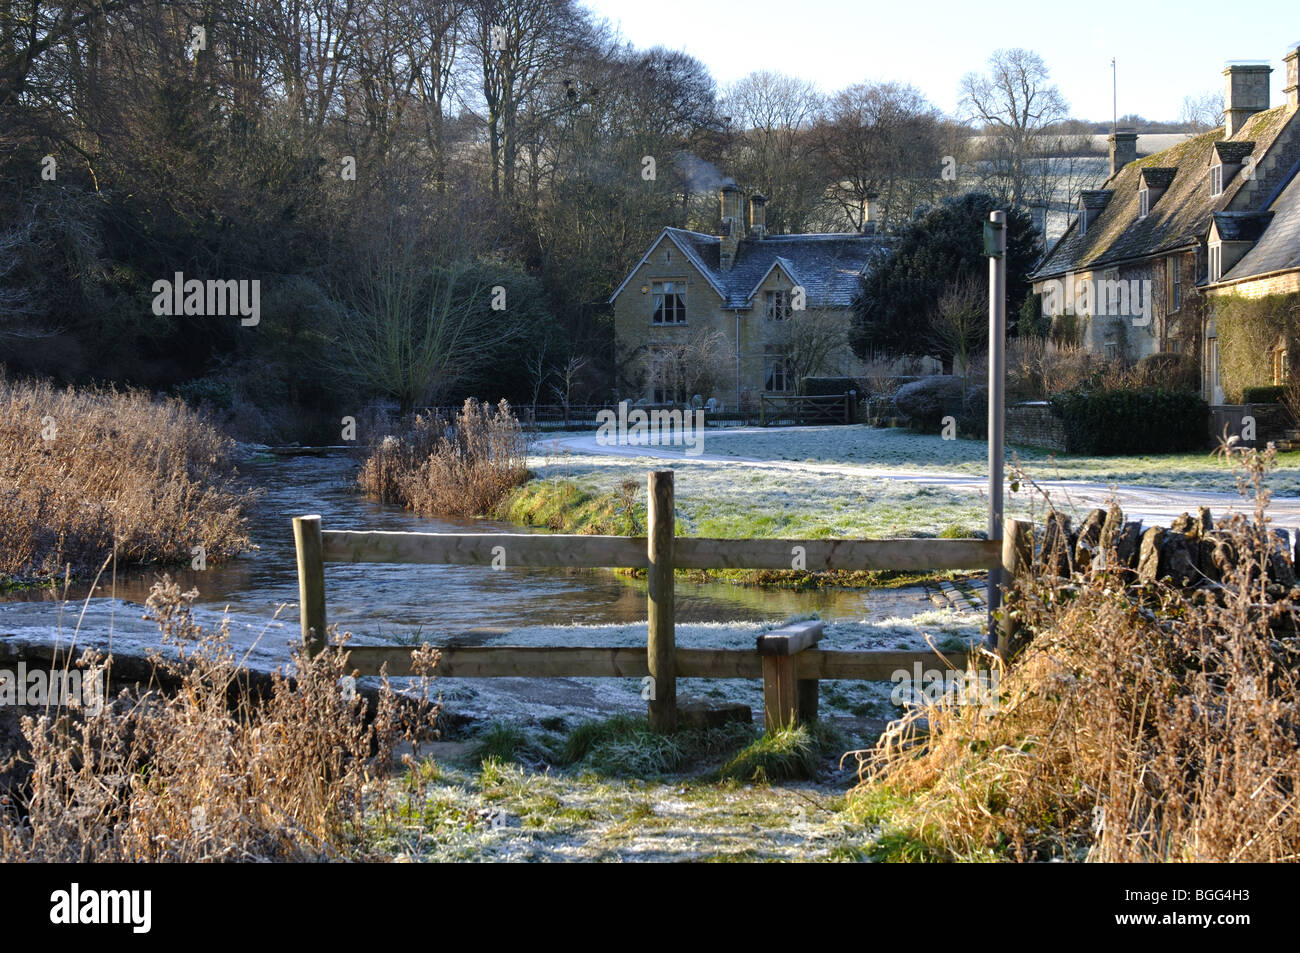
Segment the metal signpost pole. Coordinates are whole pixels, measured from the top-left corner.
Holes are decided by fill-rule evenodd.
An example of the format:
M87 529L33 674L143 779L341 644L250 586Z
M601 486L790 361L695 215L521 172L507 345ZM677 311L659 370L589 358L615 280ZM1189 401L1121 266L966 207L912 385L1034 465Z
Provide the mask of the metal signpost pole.
M1004 398L1006 319L1006 213L1000 209L990 213L989 221L984 226L984 254L989 257L989 299L990 313L989 336L988 430L989 482L989 514L988 535L991 540L1002 539L1003 530ZM987 596L989 629L988 642L991 651L996 649L995 615L1000 603L1001 568L992 568L989 572Z

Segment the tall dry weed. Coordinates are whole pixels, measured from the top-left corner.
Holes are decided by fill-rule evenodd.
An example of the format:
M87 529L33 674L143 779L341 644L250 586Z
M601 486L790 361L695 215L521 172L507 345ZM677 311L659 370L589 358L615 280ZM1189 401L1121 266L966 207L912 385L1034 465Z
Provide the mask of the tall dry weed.
M1018 586L1019 612L1033 637L1000 681L995 707L947 704L914 708L864 760L859 795L885 790L902 799L893 823L944 855L958 859L995 854L1024 861L1054 857L1103 861L1294 861L1300 856L1300 591L1279 559L1279 541L1268 528L1263 476L1274 455L1250 451L1242 462L1245 487L1256 495L1253 521L1238 517L1224 527L1220 544L1232 563L1222 582L1187 590L1164 584L1134 587L1123 569L1076 577L1073 590L1031 581Z
M74 575L92 574L115 552L118 567L189 562L194 547L203 546L208 561L219 562L250 547L244 517L253 495L238 485L230 460L234 444L179 399L155 400L143 392L111 389L57 390L47 383L9 381L0 371L0 580L28 581L56 577L69 568Z
M417 415L401 434L386 436L374 446L359 475L359 482L367 494L380 501L400 503L421 515L467 517L490 515L509 492L527 479L527 438L507 402L503 400L495 407L469 399L452 421Z

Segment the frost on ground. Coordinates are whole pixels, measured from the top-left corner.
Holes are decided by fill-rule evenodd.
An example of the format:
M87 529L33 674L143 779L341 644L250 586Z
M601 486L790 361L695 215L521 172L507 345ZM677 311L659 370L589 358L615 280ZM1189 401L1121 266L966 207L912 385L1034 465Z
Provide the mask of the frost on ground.
M756 466L748 462L696 461L680 468L673 487L680 535L731 538L781 537L794 538L933 536L955 527L967 535L987 524L987 506L977 494L938 487L907 484L854 473L812 472ZM647 470L666 468L663 460L633 455L613 456L572 452L541 441L530 456L529 466L539 479L570 481L591 495L615 492L623 481L644 482Z
M489 764L478 770L450 767L437 760L427 787L406 792L407 801L385 827L386 848L397 861L541 861L651 862L674 861L853 861L862 860L877 835L846 812L843 787L809 783L768 785L702 781L688 778L652 781L608 779L532 770L516 765Z
M940 472L978 476L987 473L987 445L984 440L952 439L901 430L854 425L786 428L709 428L703 436L702 450L705 457L729 457L751 461L784 461L811 464L844 464L904 472ZM1058 454L1037 448L1013 447L1008 449L1008 461L1013 453L1036 479L1083 481L1163 489L1198 490L1236 494L1235 469L1228 463L1207 452L1146 456L1099 457ZM1286 496L1300 495L1300 452L1279 454L1279 466L1269 483L1275 494ZM544 452L546 443L581 434L550 435L538 444L536 452ZM655 451L677 454L688 460L682 449L664 445Z

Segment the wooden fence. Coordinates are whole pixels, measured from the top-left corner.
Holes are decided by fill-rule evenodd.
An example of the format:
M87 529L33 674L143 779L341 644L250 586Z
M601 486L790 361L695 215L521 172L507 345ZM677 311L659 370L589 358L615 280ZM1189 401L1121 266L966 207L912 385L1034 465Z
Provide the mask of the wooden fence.
M673 471L650 472L647 537L522 534L427 533L323 530L319 516L294 517L303 640L316 652L326 648L325 562L356 562L477 565L487 567L569 567L646 569L648 576L647 646L600 647L442 646L437 673L444 677L650 677L649 718L656 730L670 730L677 724L677 678L763 678L765 724L771 729L815 716L818 679L889 680L897 671L944 666L945 660L932 651L829 651L816 648L821 624L788 627L760 637L754 651L678 647L675 639L674 570L717 568L849 570L1005 569L1014 575L1026 561L1022 550L1027 536L1023 524L1010 525L1007 541L971 539L819 539L813 540L677 538L674 533ZM363 675L411 675L411 647L349 646L350 666ZM955 653L947 661L965 667L966 653ZM1010 628L999 634L999 649L1009 644Z

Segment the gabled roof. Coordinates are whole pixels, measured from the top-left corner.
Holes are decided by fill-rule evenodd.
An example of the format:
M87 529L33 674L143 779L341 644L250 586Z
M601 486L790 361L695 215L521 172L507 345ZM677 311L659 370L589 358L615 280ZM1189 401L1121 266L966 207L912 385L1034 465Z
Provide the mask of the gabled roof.
M1300 269L1300 175L1295 175L1269 205L1270 218L1257 243L1223 276L1218 284L1230 283L1285 270Z
M1158 189L1166 189L1172 182L1178 170L1176 167L1152 167L1144 167L1141 172L1142 181L1147 187Z
M724 273L719 266L720 238L677 228L665 228L661 235L618 287L609 300L613 302L631 279L665 238L672 240L722 298L724 307L730 309L748 309L753 306L753 297L773 268L779 266L806 291L806 307L848 307L859 290L859 279L872 262L892 244L893 239L885 236L843 233L783 235L739 241L732 269Z
M1219 160L1224 163L1237 164L1244 162L1245 158L1253 153L1255 146L1253 141L1220 140L1215 143L1215 149Z
M1212 213L1229 208L1247 180L1241 175L1234 176L1221 195L1213 196L1207 168L1216 152L1216 143L1223 141L1223 127L1186 140L1170 148L1125 165L1103 184L1114 194L1103 211L1088 223L1086 233L1080 236L1076 220L1038 266L1031 279L1042 280L1072 272L1097 269L1197 245L1210 227ZM1257 160L1267 153L1295 113L1285 105L1251 115L1231 141L1241 143L1254 142ZM1145 218L1139 218L1138 184L1146 170L1176 170L1163 195ZM1157 171L1147 179L1164 177Z
M779 267L795 285L806 287L793 264L786 258L778 256L773 261L771 265L755 284L748 294L748 298L752 299L772 271Z
M718 270L718 238L700 234L686 230L666 227L607 300L611 305L634 275L646 262L665 239L671 241L692 264L701 272L725 303L727 296L726 288L713 277ZM711 250L708 243L712 242Z
M1227 211L1213 213L1213 227L1221 241L1256 241L1264 231L1272 216L1272 212L1236 212Z

